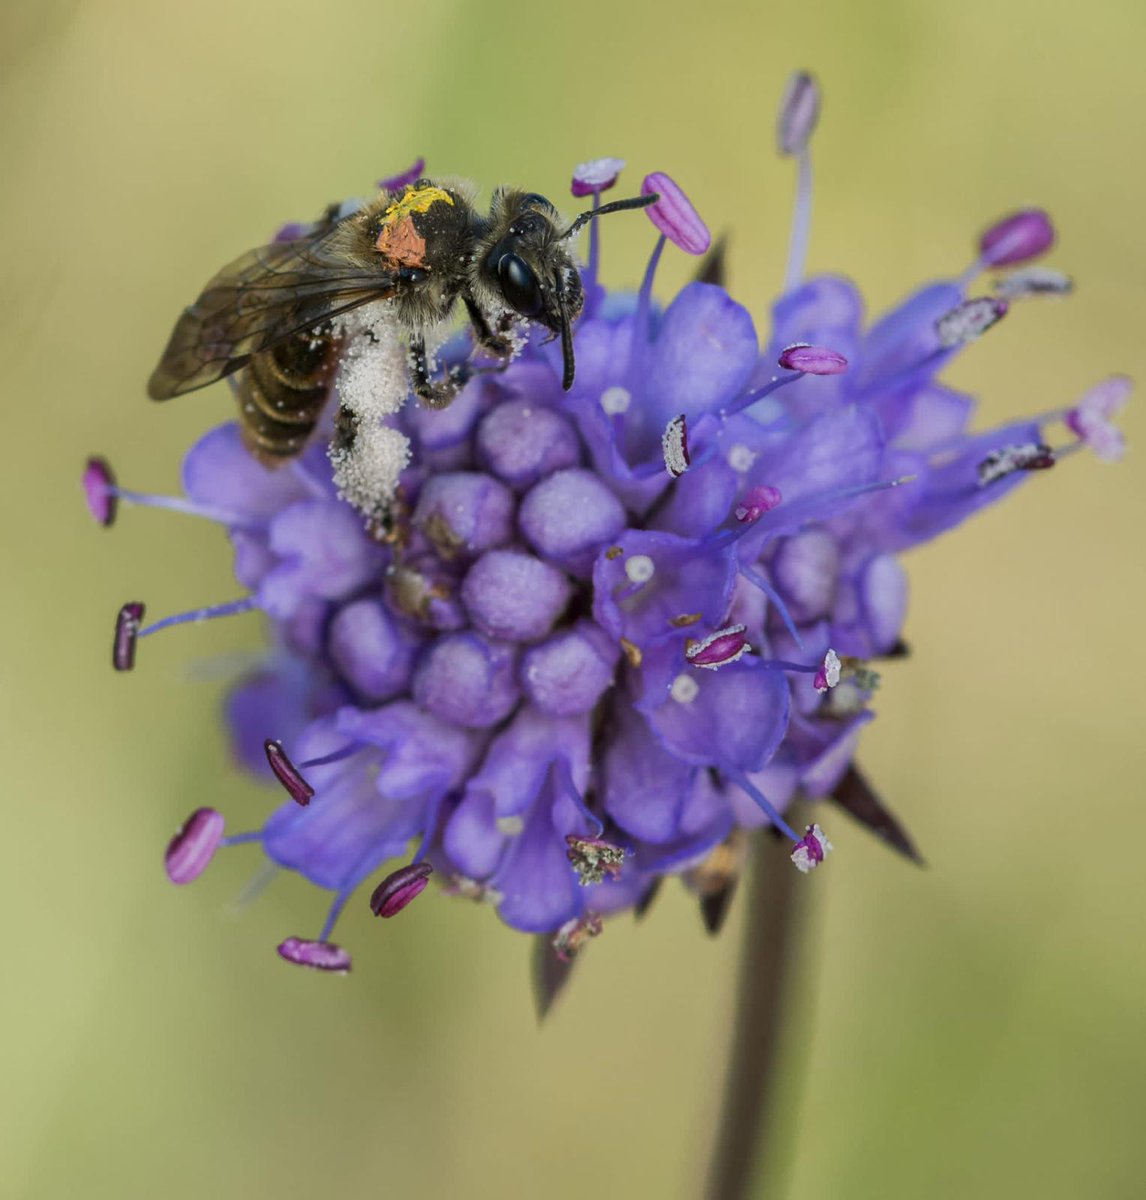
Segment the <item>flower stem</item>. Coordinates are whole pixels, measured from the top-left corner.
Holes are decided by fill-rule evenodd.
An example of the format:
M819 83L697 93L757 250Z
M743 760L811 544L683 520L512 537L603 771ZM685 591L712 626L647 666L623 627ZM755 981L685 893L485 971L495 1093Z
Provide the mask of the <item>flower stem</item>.
M794 890L800 879L787 860L789 845L783 840L761 835L753 849L744 942L737 993L737 1008L730 1045L722 1108L708 1174L706 1200L745 1200L750 1195L756 1164L764 1158L774 1126L772 1109L777 1093L775 1069L786 999L790 991L797 922L801 908Z

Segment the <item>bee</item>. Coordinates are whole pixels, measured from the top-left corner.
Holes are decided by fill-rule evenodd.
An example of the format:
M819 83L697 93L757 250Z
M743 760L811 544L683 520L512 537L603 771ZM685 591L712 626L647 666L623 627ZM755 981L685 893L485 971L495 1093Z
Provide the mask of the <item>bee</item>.
M655 203L657 195L645 195L597 206L565 226L554 204L539 194L501 187L494 193L488 215L479 214L461 187L420 179L351 211L333 205L304 235L251 250L221 269L180 317L147 387L151 399L167 400L241 371L235 388L245 445L264 465L278 466L301 453L324 410L345 337L343 317L362 306L381 301L409 340L409 382L422 403L435 409L448 406L476 369L467 362L434 377L426 347L426 333L447 319L460 299L473 331L475 348L506 364L514 353L516 326L534 321L562 343L564 389L572 387L575 369L572 327L585 301L580 275L569 250L570 239L594 217ZM339 414L336 438L352 444L360 416L345 410Z

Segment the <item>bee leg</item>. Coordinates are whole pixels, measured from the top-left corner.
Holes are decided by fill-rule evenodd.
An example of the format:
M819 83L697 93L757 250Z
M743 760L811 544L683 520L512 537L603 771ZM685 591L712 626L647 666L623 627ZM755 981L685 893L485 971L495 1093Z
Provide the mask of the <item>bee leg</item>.
M412 336L410 340L410 366L412 387L419 398L427 407L438 409L448 407L474 372L466 363L450 368L442 379L436 381L431 379L424 339L420 336Z
M508 359L513 353L513 343L508 335L512 327L513 319L509 314L503 314L499 319L496 331L490 326L485 316L472 297L467 295L464 300L477 345L491 355L500 359Z

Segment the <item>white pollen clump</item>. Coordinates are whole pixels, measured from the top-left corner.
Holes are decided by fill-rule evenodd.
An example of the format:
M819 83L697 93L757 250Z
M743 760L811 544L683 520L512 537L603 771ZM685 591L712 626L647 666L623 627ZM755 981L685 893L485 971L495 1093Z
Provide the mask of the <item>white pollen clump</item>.
M655 573L655 565L651 557L647 555L635 555L626 559L624 566L626 575L632 583L644 583L652 579Z
M695 677L681 672L673 681L670 688L670 696L676 702L684 704L691 703L697 696L700 690L699 685Z
M600 398L600 403L604 412L609 415L620 415L628 410L632 399L631 394L626 388L619 386L611 386L604 391Z
M727 456L727 460L731 468L738 473L746 472L751 468L757 456L746 444L738 443L731 447Z
M341 408L358 419L351 445L331 448L330 455L339 496L370 516L385 510L393 495L402 471L409 462L410 446L405 434L382 423L384 418L398 411L405 403L409 390L406 360L392 303L385 300L360 307L341 319L337 328L345 342L333 387Z
M833 848L825 833L818 825L814 824L808 830L804 839L796 847L790 856L792 862L801 873L807 873L816 868ZM805 844L814 841L820 852L819 857Z
M965 344L975 339L1002 319L1007 310L1006 301L983 296L965 301L939 318L935 323L935 329L941 348L950 349Z
M996 281L994 285L995 294L1007 300L1017 299L1037 295L1066 295L1073 291L1073 282L1070 277L1054 269L1034 266L1018 270Z
M683 413L668 422L662 435L662 446L663 458L666 470L674 478L678 478L686 472L691 462L687 434L687 419Z

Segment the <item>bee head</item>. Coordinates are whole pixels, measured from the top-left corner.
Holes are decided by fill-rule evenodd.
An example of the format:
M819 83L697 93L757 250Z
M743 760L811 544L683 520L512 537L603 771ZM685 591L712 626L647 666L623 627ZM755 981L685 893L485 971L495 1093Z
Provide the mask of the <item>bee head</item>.
M567 390L573 385L575 369L572 326L583 308L584 296L580 274L568 249L569 240L589 221L606 213L650 205L659 197L651 195L609 203L582 214L567 228L562 228L557 209L544 197L534 193L504 193L495 200L503 205L501 227L505 230L487 255L484 266L487 279L510 309L526 319L533 320L561 338L563 354L563 387Z

